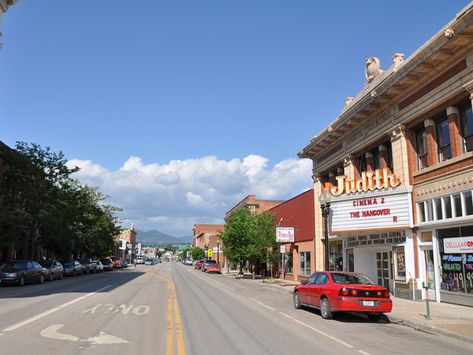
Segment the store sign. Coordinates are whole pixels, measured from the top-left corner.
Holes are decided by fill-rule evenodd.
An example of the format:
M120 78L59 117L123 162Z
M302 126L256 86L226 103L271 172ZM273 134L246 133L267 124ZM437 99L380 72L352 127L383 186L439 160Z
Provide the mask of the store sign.
M346 198L342 198L333 199L331 205L331 231L335 233L362 230L405 228L409 228L413 226L412 219L411 196L410 189L403 189L403 191L391 191L388 193L375 192L363 194L353 194Z
M401 231L392 232L378 233L366 235L361 236L351 237L344 241L345 247L346 248L358 247L363 246L376 246L389 244L392 245L400 245L406 243L406 235L405 230L399 230Z
M473 237L463 237L461 238L444 238L443 242L444 244L444 253L449 254L472 253L473 253Z
M345 175L335 177L337 181L337 186L331 187L330 191L332 195L339 196L343 194L347 194L359 192L363 192L386 189L399 186L400 182L395 174L391 173L389 168L385 168L381 169L377 169L374 171L362 172L360 178L355 180L348 180Z
M276 227L276 241L279 242L294 242L294 227Z

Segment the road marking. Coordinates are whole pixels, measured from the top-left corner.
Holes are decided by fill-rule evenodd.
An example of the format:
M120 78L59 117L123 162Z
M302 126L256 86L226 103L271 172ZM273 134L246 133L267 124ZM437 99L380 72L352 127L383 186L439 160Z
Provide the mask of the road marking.
M177 302L177 298L175 294L174 295L174 299L175 323L176 331L177 343L177 347L178 355L185 355L185 347L184 343L183 334L181 323L180 313L179 308Z
M63 333L59 333L58 330L65 326L62 324L54 324L42 330L40 333L41 336L56 340L78 342L78 341L85 342L89 342L93 345L99 345L120 344L129 343L128 341L118 337L112 335L102 331L100 331L99 335L94 337L90 337L86 339L81 339L78 337L68 334Z
M112 286L108 285L94 292L89 293L85 295L63 304L57 307L51 309L35 316L25 320L7 328L3 329L3 332L11 332L36 321L62 309L80 301L96 294Z
M279 311L278 313L287 318L292 319L294 318L284 313Z
M249 299L269 309L273 311L277 311L276 309L261 302L255 299L251 298Z
M171 282L168 282L168 310L167 325L166 346L166 355L174 355L174 343L173 324L173 305L172 298L170 294L170 290L169 283Z
M293 319L293 321L318 333L326 337L343 345L349 348L354 348L354 346L343 341L320 330L311 326L308 325L296 319Z
M357 351L360 353L366 355L370 355L370 353L364 351L360 349L360 350Z

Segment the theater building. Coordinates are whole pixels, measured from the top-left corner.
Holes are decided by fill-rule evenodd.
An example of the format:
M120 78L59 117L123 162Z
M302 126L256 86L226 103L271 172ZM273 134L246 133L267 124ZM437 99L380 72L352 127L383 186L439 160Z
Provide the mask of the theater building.
M324 227L321 214L319 196L325 194L330 202L329 231L330 269L339 269L336 260L341 260L342 269L364 273L379 284L387 286L398 297L417 299L428 297L434 300L473 305L473 206L472 201L473 179L473 118L471 108L471 95L473 91L473 13L471 3L457 14L455 18L405 60L403 54L394 53L390 67L383 71L380 61L374 57L366 58L366 84L357 96L348 98L340 115L299 152L299 157L312 159L314 185L316 269L324 268Z

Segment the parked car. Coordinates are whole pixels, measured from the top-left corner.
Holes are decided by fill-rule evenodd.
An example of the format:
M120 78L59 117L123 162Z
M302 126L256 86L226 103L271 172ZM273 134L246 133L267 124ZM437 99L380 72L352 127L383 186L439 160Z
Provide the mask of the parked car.
M138 257L136 257L135 260L135 264L144 264L144 258L140 256Z
M205 260L202 265L201 271L203 272L207 272L207 269L209 265L217 265L217 261L216 260L208 259L209 260Z
M76 260L65 260L67 261L62 261L61 264L63 265L64 271L65 272L63 272L65 276L69 276L82 275L83 272L83 268L81 264Z
M216 262L214 263L210 262L212 263L205 263L205 272L210 273L221 273L221 265ZM213 260L212 260L210 261L215 261Z
M63 275L64 269L62 265L59 261L55 260L47 260L40 263L42 267L46 270L46 280L51 281L55 279L62 279L64 275L64 273Z
M104 258L99 261L103 264L103 270L106 271L112 271L114 269L113 265L113 261L109 258Z
M1 268L0 273L0 283L5 284L15 284L22 287L25 283L29 283L34 282L43 283L46 277L46 270L38 263L34 261L30 260L15 260L11 261L7 261Z
M333 271L334 272L317 272L313 274L306 280L295 286L293 296L294 307L298 310L302 306L308 306L320 309L322 318L327 319L332 318L335 312L359 312L367 314L370 319L375 320L379 319L383 313L391 312L392 308L392 304L389 291L385 287L374 284L369 278L362 274L358 273Z
M96 272L103 272L104 270L104 266L100 260L94 260L94 262L96 266Z
M188 266L192 266L193 265L193 261L190 259L185 259L184 264Z
M195 267L196 270L201 270L201 269L203 265L204 260L202 259L200 260L198 260L194 267Z
M83 274L95 273L96 271L96 265L91 259L85 258L83 258L78 260L81 265L83 270Z
M146 258L144 262L145 265L154 265L156 263L154 258Z
M109 258L112 260L113 264L113 268L122 268L122 262L121 258L120 258L113 256Z

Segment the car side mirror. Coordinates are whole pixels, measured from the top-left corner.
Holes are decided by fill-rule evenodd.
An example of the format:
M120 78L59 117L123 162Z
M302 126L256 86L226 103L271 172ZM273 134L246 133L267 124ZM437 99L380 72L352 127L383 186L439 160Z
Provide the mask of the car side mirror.
M301 280L300 282L303 286L304 285L307 283L307 280L303 279L305 280Z

